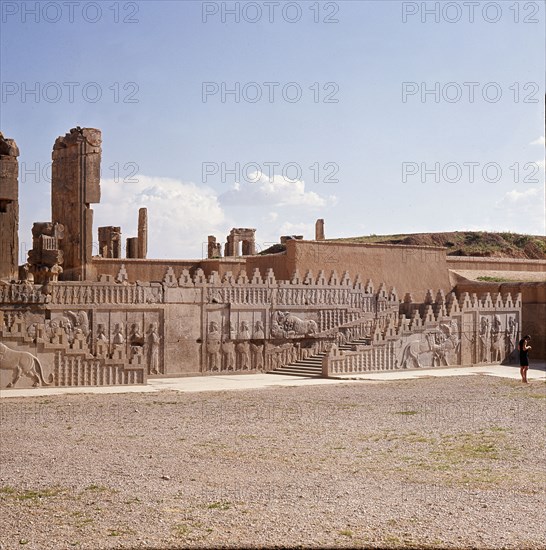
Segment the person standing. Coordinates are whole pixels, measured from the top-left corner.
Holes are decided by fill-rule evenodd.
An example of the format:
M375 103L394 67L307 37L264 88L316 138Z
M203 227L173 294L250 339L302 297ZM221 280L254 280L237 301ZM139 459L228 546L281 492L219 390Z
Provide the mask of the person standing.
M520 372L522 379L522 383L528 383L527 378L527 373L529 365L528 351L532 349L529 343L531 336L526 334L519 342L518 346L520 361Z

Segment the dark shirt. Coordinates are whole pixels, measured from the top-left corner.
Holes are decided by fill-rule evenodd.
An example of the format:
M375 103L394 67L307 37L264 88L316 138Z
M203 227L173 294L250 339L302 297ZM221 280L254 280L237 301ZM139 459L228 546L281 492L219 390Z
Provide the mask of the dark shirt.
M518 347L520 355L520 362L523 360L527 360L528 358L528 351L529 350L525 349L526 344L526 340L524 339L520 339Z

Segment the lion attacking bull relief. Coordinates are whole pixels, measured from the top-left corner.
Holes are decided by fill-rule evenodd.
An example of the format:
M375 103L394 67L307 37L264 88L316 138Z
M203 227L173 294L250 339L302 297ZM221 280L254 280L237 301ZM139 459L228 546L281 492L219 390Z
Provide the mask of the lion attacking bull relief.
M49 384L45 381L42 367L37 357L28 352L12 350L0 342L0 369L5 370L11 370L13 374L13 379L6 387L14 387L20 378L22 374L33 380L33 388L41 384L46 386L53 382L53 377L51 374Z
M415 335L413 339L408 342L403 350L399 363L400 368L421 368L425 366L435 367L436 366L450 366L450 355L456 362L460 349L460 337L458 324L456 320L452 320L449 324L445 323L441 323L438 329L421 334Z
M313 320L304 320L289 312L284 312L278 311L272 314L272 319L271 336L274 338L287 338L299 336L314 336L318 331L318 324Z

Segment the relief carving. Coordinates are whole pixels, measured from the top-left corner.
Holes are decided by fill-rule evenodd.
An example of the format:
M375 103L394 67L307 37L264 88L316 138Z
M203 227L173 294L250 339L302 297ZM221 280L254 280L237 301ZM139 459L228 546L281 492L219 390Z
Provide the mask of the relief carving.
M236 346L238 356L239 364L239 370L250 370L250 346L248 341L241 341Z
M250 346L252 357L252 364L254 369L260 371L264 371L264 345L262 344L251 343Z
M212 371L219 371L221 367L221 359L220 355L221 343L221 335L218 327L218 323L214 321L210 321L209 330L207 337L206 351L207 353L207 370Z
M51 376L49 384L45 381L42 366L38 358L30 353L22 351L16 351L9 348L4 344L0 342L0 369L12 371L13 375L12 381L6 387L13 387L18 381L22 374L33 380L33 388L40 384L47 386L53 381Z
M452 361L457 361L460 348L460 341L459 326L456 320L453 320L449 323L441 323L438 329L430 330L424 333L415 335L409 338L409 342L405 345L399 362L400 368L405 369L415 367L420 368L425 367L450 366Z
M273 338L287 338L297 336L314 336L318 331L318 324L313 320L304 320L289 312L284 312L278 311L273 314L271 333Z
M480 362L490 362L491 358L491 341L490 326L490 322L488 317L481 317L479 338L481 345Z
M224 358L224 370L230 371L234 371L236 368L236 360L235 343L231 341L226 341L222 343L221 347Z
M240 326L239 339L242 340L249 340L250 338L250 334L249 325L247 321L242 321Z
M160 361L159 350L161 338L158 333L158 328L157 323L152 323L149 328L148 336L149 352L149 370L150 374L160 374Z
M265 333L263 325L261 321L257 321L255 324L255 328L253 336L253 339L264 339L265 337Z

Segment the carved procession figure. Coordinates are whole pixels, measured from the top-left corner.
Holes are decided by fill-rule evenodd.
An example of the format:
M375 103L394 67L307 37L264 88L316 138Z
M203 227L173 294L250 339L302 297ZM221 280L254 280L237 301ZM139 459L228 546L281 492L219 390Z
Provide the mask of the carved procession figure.
M481 362L490 362L491 358L491 346L490 321L486 316L481 318L480 332L479 337L481 345L481 354L480 358Z
M161 339L158 333L158 328L157 323L151 323L148 334L148 338L149 352L148 350L149 358L149 370L150 374L160 374L159 365L159 348Z
M207 370L212 371L219 371L221 367L221 358L220 354L221 344L221 334L218 327L218 323L214 321L211 321L209 327L209 331L207 335L207 342L206 346L207 358Z
M249 340L251 335L250 334L249 325L247 321L242 321L241 323L239 335L239 339L242 340Z
M263 325L261 321L257 321L255 325L255 330L253 335L253 339L263 339L265 338L265 334Z
M242 341L236 345L236 347L239 359L239 370L250 370L250 346L248 341Z
M260 371L264 371L264 345L260 344L250 343L250 347L252 355L252 360L253 368Z
M225 341L221 343L221 347L224 359L224 370L230 371L234 371L236 368L236 362L235 343L231 341Z

